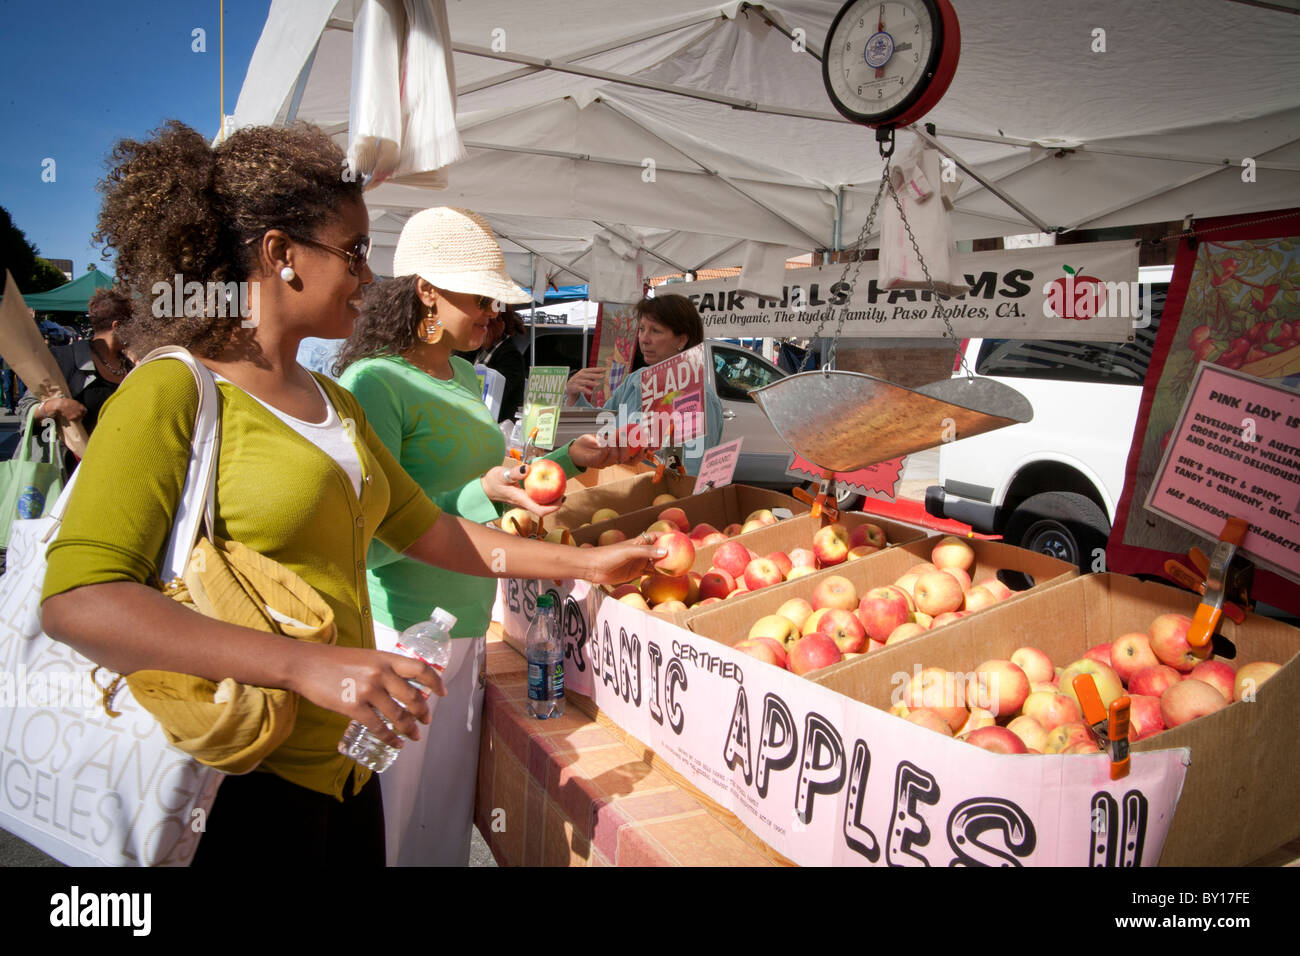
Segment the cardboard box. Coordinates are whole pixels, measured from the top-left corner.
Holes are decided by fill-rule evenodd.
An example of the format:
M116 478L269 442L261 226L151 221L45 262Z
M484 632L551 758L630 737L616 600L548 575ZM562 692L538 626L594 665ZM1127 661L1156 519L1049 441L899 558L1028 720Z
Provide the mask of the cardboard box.
M1260 659L1282 664L1284 668L1258 689L1255 702L1241 702L1132 745L1135 752L1189 747L1191 762L1160 865L1245 865L1300 834L1296 792L1300 791L1300 657L1300 629L1250 614L1242 626L1225 619L1219 631L1235 645L1234 667ZM1199 597L1171 587L1114 574L1092 574L1029 593L899 645L808 675L812 680L871 705L887 710L899 673L911 674L917 667L937 666L961 673L970 672L984 660L1009 657L1014 650L1027 644L1041 648L1061 667L1081 658L1088 647L1111 641L1129 631L1145 631L1157 615L1173 612L1193 615ZM703 616L692 623L697 628L706 623Z
M609 529L619 529L631 538L639 534L657 519L659 513L667 507L681 507L692 526L706 521L721 530L728 524L742 522L754 510L784 508L796 515L808 513L810 507L792 497L770 490L735 484L694 495L690 494L694 480L678 477L675 484L669 485L667 493L674 493L683 487L687 488L672 505L652 506L653 498L662 493L663 485L651 485L649 489L642 487L633 487L621 506L614 502L596 507L616 507L622 515L618 518L585 527L574 532L574 540L579 544L586 542L596 543L600 534ZM598 487L587 494L598 494L604 489ZM606 486L612 494L618 485ZM643 481L646 476L638 476L637 481ZM634 504L638 510L630 510Z
M926 538L775 585L701 609L691 615L687 623L690 630L730 646L746 638L750 627L761 617L775 613L782 604L794 597L809 600L818 583L833 575L843 576L854 584L860 599L870 589L890 584L916 564L927 561L938 538ZM977 582L1004 569L1020 572L1030 577L1036 586L1030 590L1016 593L1008 600L976 614L973 618L1005 606L1019 604L1025 594L1078 576L1075 566L1051 557L998 542L970 539L976 558L971 578ZM865 657L843 661L815 673L821 676L872 658L894 654L899 648L931 639L963 622L956 622L898 644L872 652Z
M566 492L564 503L554 515L544 518L547 528L563 527L575 531L589 523L592 514L602 508L614 508L623 516L652 507L653 499L663 494L671 494L675 499L690 496L696 479L667 471L660 483L653 482L654 470L647 467L641 473L634 473L629 466L612 466L593 473L599 476L622 470L623 476ZM601 530L608 526L613 524L602 524Z

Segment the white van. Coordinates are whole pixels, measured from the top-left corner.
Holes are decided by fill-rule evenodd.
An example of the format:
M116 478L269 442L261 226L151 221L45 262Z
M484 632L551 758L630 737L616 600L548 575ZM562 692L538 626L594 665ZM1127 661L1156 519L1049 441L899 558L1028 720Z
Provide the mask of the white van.
M1084 572L1103 570L1101 559L1123 488L1127 460L1146 374L1165 299L1169 268L1160 282L1142 287L1151 295L1150 326L1134 330L1134 341L1123 343L977 339L967 341L965 359L976 376L995 378L1023 393L1033 407L1032 421L939 447L939 485L926 489L925 507L930 514L962 521L982 533L1001 534L1007 543L1048 554L1076 565ZM1144 269L1143 282L1155 279Z

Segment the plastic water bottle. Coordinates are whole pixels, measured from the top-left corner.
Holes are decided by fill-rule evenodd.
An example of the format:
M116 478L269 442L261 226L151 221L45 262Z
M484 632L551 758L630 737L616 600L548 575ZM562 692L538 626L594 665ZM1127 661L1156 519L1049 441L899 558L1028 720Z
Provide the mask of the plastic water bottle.
M441 673L448 663L451 652L451 631L457 620L455 616L437 607L431 614L430 620L415 624L403 631L399 638L394 652L420 660ZM339 752L376 773L383 773L395 760L401 751L377 737L361 722L354 720L348 726L338 746ZM407 681L421 693L427 693L425 686L414 680Z
M530 717L545 719L563 716L565 707L564 692L564 667L563 646L553 594L542 594L537 599L537 614L526 635L526 652L528 683L528 701L527 710Z

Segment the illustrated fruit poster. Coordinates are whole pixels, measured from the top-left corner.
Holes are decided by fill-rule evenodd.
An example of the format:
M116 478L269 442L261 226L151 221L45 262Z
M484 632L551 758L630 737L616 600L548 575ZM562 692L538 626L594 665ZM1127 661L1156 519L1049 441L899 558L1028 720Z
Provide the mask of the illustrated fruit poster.
M1241 372L1289 390L1300 390L1300 209L1196 222L1194 239L1180 240L1175 269L1146 382L1130 453L1125 484L1106 556L1108 570L1129 573L1162 574L1164 562L1197 546L1205 548L1207 539L1143 507L1168 443L1172 438L1197 370L1202 362ZM1292 582L1263 570L1255 575L1254 597L1300 614L1300 595ZM1292 462L1295 483L1300 484L1300 463Z

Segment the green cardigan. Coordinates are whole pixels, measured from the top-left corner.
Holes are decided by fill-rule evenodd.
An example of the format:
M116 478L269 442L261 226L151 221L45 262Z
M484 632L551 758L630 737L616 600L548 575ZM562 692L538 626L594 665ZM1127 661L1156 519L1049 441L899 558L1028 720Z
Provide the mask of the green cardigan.
M489 469L501 466L506 454L505 438L484 402L475 369L465 360L452 356L453 378L444 381L434 378L399 356L362 359L348 367L338 380L356 396L377 436L417 483L444 511L481 524L499 518L501 507L486 497L479 478ZM457 616L453 637L482 637L487 631L497 583L492 579L468 576L432 567L397 554L378 541L370 546L368 579L375 619L399 631L427 618L437 606ZM560 464L569 478L581 470L571 461L567 446L547 456Z
M367 549L373 536L399 551L409 548L433 523L440 511L401 468L374 433L354 397L324 376L316 376L342 420L352 419L364 476L359 500L344 469L251 397L231 383L219 382L222 412L216 499L216 535L242 543L293 570L317 590L335 613L340 647L374 647L365 577ZM189 460L197 393L190 371L180 362L156 361L133 371L104 407L85 456L60 533L50 547L42 599L85 585L111 581L147 582L156 577ZM302 699L293 733L261 766L300 786L341 797L349 774L355 772L354 793L366 782L370 773L336 751L349 718Z

